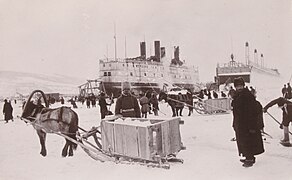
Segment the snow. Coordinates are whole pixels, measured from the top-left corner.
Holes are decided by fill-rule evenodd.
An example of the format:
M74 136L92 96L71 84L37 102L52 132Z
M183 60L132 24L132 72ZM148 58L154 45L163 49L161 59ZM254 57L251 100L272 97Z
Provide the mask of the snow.
M234 137L234 132L231 126L232 122L232 114L208 115L201 115L194 112L192 116L187 116L188 110L184 109L183 115L184 125L180 126L182 141L187 149L178 153L178 157L184 160L184 164L176 163L172 163L169 170L157 168L152 168L136 164L118 164L111 162L106 162L102 163L92 159L78 146L73 157L67 158L62 158L61 153L64 143L64 139L56 135L50 134L47 135L47 150L48 154L45 158L39 154L40 150L40 146L38 137L32 126L25 123L16 117L13 123L12 121L5 125L4 121L0 121L0 179L12 180L61 179L69 179L73 180L88 179L117 179L121 180L128 179L145 179L149 180L153 179L166 179L170 180L175 179L218 179L231 180L235 179L244 180L275 180L273 179L281 180L292 179L291 175L292 159L292 148L287 148L282 146L278 143L281 138L283 133L276 122L266 114L264 115L265 125L265 131L271 135L273 139L267 138L264 144L266 153L256 156L256 162L252 168L244 168L240 162L237 150L236 143L229 140ZM81 127L88 130L95 126L99 126L100 122L100 118L99 107L89 109L82 105L77 103L78 109L73 109L78 113ZM257 94L260 102L264 105L268 102L270 97L276 97L281 95L280 90L283 86L279 86L271 91L259 91ZM170 107L165 103L160 103L160 110L159 117L154 117L151 113L150 118L170 118L171 114ZM275 118L281 121L281 110L274 106L268 110ZM21 114L21 101L16 104L12 103L14 110L14 117ZM4 103L0 103L1 111ZM54 107L61 106L57 102ZM113 104L111 110L115 109Z

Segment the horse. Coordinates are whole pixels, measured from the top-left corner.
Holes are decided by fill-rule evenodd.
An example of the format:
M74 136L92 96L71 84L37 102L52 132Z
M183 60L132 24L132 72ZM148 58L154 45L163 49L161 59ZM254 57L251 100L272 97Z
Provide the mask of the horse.
M38 134L41 146L41 150L40 154L43 156L47 156L46 144L45 146L46 137L46 133L55 133L59 132L62 134L67 136L72 139L77 140L76 136L78 132L78 117L77 113L73 111L70 107L63 106L55 109L48 108L48 104L45 97L44 93L39 90L35 90L30 96L27 102L24 107L21 117L26 119L30 121L37 133ZM69 156L73 156L73 150L76 150L77 144L65 138L66 142L63 148L62 153L63 157ZM35 104L31 101L31 97L32 97L34 93L41 93L45 101L46 107L40 104Z

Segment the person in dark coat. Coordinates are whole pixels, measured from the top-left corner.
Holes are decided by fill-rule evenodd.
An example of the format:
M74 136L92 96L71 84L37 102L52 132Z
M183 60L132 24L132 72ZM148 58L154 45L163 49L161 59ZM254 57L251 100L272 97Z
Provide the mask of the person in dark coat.
M239 154L246 158L240 160L243 164L244 167L251 167L255 162L255 155L258 155L264 152L264 148L261 133L261 128L259 125L259 120L258 120L261 110L255 98L248 89L244 88L245 84L243 78L234 78L234 85L236 89L236 94L235 92L234 98L232 102L233 112L233 127L235 132L236 140Z
M132 95L130 91L131 89L130 83L128 82L122 82L122 92L121 96L117 98L115 110L115 114L117 115L119 114L123 116L124 117L132 117L141 118L141 113L140 108L138 102L138 100Z
M105 97L105 93L101 92L100 95L99 102L101 117L101 119L104 119L107 114L108 116L108 110L107 105L112 105L107 103L106 102Z
M292 97L292 90L290 84L291 83L287 83L287 90L286 97L287 99L291 99Z
M64 103L64 99L65 98L61 97L60 101L63 106Z
M194 105L193 98L193 93L189 91L187 93L187 98L186 103L188 107L189 111L188 116L192 116L191 115L193 112Z
M286 97L287 92L287 88L285 83L284 86L281 91L282 93L282 97Z
M86 104L87 108L90 108L90 99L88 95L86 98Z
M214 91L213 90L213 95L214 99L217 99L218 98L218 94Z
M145 96L147 95L141 94L140 102L141 108L142 118L147 118L147 114L149 111L149 99Z
M233 100L234 94L235 96L235 91L233 87L231 85L230 91L229 89L228 96L230 96Z
M159 105L156 93L153 92L151 97L149 101L153 108L152 107L155 116L158 116L159 107L158 103Z
M209 91L207 91L207 95L208 99L212 99L211 94L211 92Z
M268 109L269 108L276 104L281 108L283 112L282 115L282 122L280 128L282 127L284 131L284 137L280 142L281 144L286 145L286 144L288 145L290 144L289 135L289 125L292 120L292 102L282 97L280 97L278 98L273 100L266 105L263 109L264 113L266 113Z
M12 116L13 112L13 108L10 102L8 102L5 98L4 102L3 111L4 116L4 120L5 120L7 124L9 120L12 120L13 122L13 114Z

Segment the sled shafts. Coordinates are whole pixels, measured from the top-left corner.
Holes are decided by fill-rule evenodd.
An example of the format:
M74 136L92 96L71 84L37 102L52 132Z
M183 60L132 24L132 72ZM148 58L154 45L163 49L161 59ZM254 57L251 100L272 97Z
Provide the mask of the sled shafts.
M280 125L282 124L273 116L268 112L266 112L272 119ZM289 130L289 134L292 135L292 134Z

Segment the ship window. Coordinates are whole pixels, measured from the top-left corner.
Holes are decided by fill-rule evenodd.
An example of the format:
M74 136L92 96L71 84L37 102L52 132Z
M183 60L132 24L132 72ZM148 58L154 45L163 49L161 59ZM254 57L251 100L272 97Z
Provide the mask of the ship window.
M123 66L124 68L124 63Z
M146 72L145 74L144 72L144 76L147 76Z
M103 67L105 67L105 64L103 64Z
M107 72L104 72L104 76L107 76Z
M128 63L126 64L127 66L128 68Z
M163 77L163 74L161 74L161 77Z
M153 74L154 76L155 78L155 73Z
M111 67L111 64L109 64L109 67Z
M111 76L111 72L108 72L108 76Z
M130 72L130 76L133 76L133 74L134 73Z

